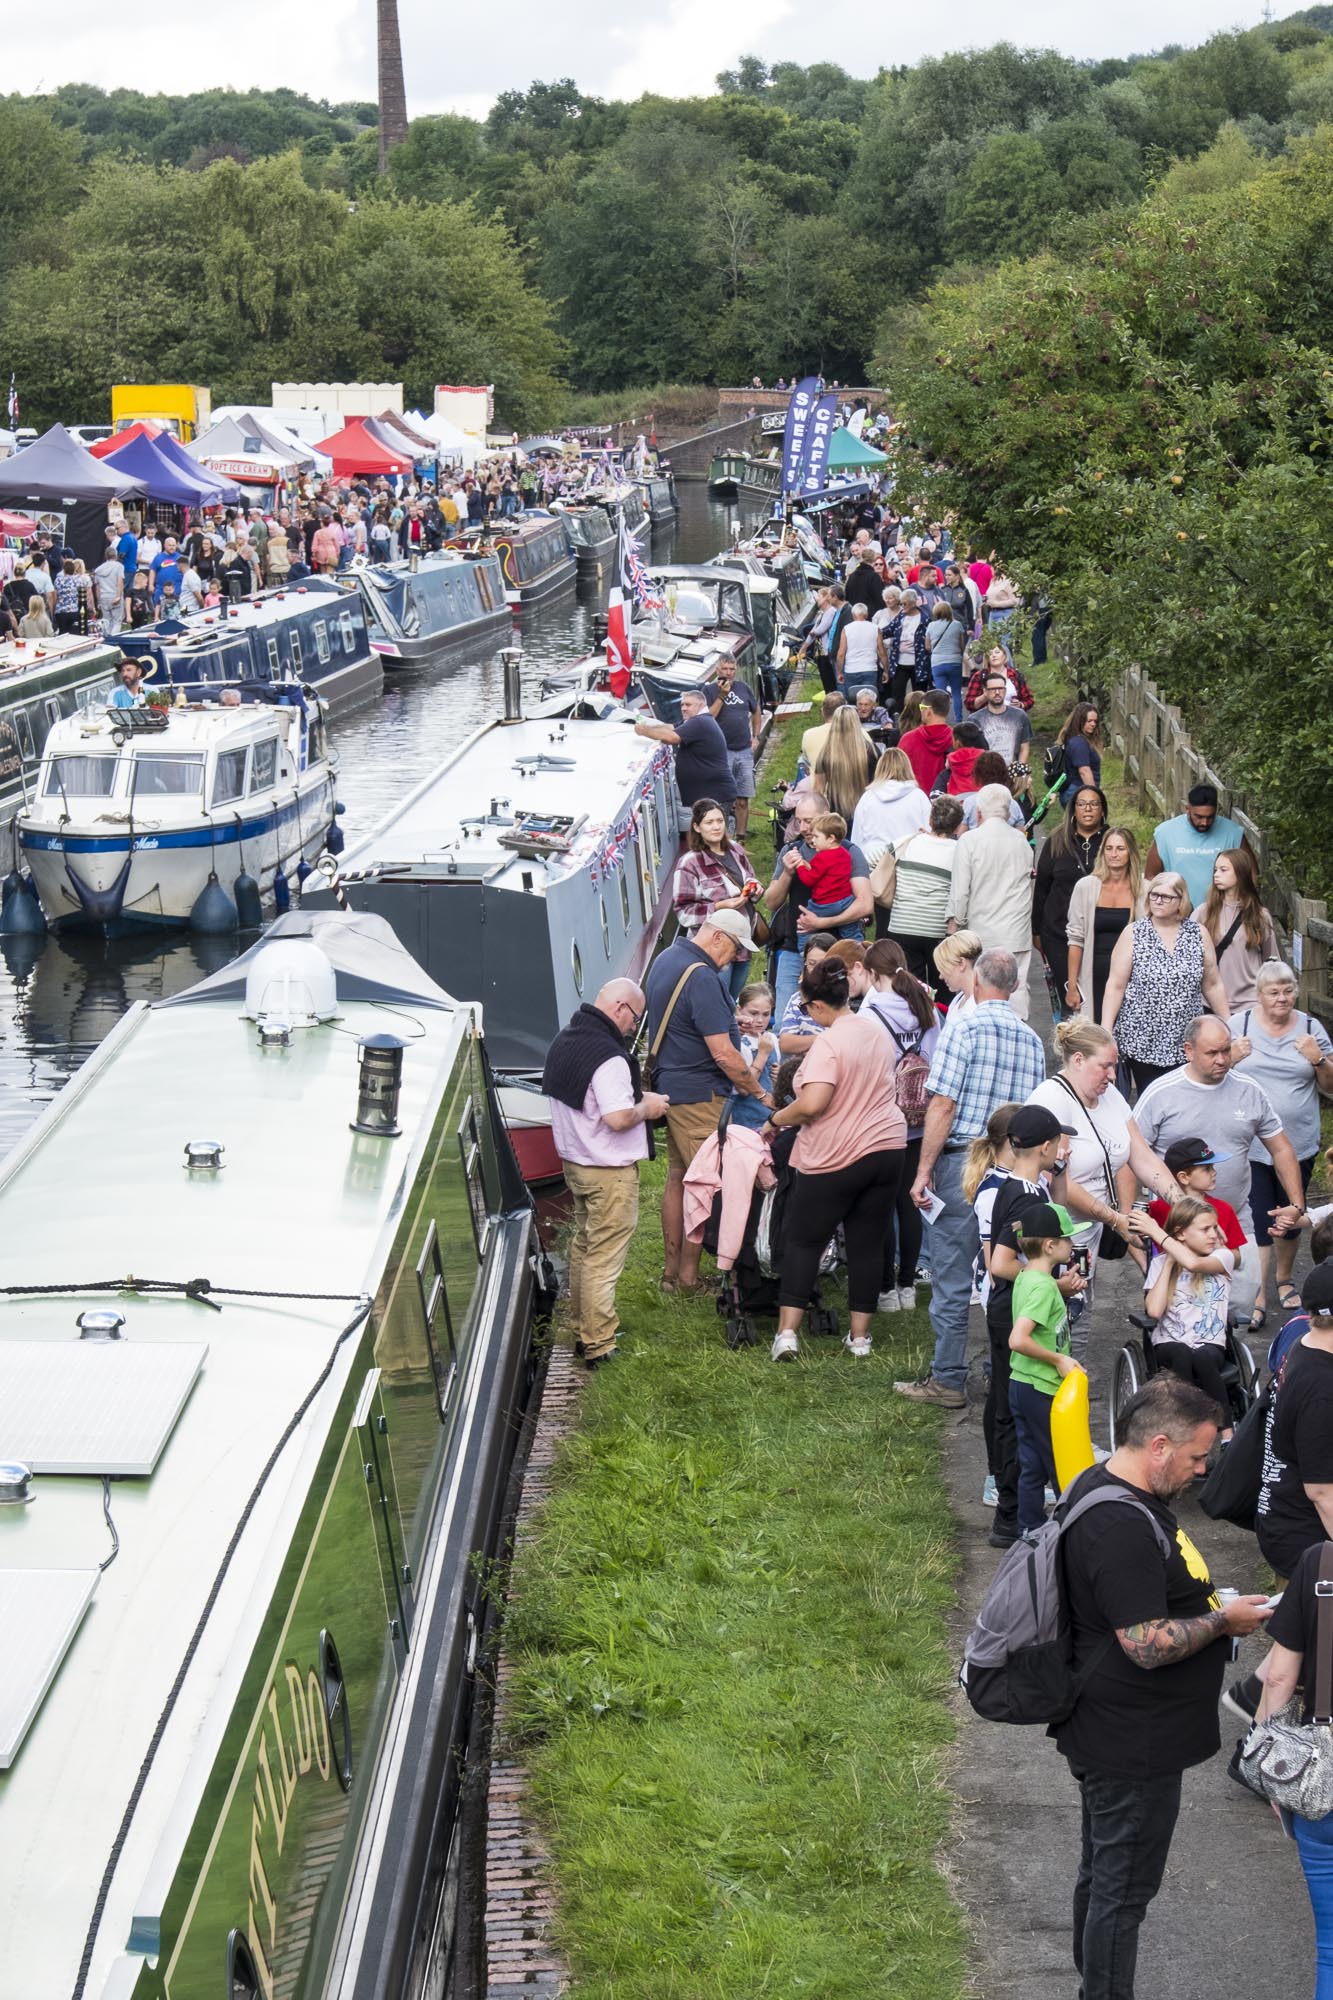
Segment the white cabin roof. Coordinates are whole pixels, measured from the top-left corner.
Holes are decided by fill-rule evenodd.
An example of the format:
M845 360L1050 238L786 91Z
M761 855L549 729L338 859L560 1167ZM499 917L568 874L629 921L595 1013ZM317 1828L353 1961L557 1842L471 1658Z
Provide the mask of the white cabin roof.
M101 664L109 674L121 660L120 650L116 647L82 635L57 635L39 640L12 639L0 644L0 688L5 688L6 698L13 698L8 685L12 677L34 670L48 670L72 661L88 662L92 670Z
M221 979L186 1003L133 1009L0 1167L0 1285L56 1284L128 1273L274 1291L347 1295L327 1302L228 1298L220 1315L184 1297L74 1293L0 1300L0 1378L40 1369L42 1347L59 1353L60 1382L86 1358L98 1375L107 1450L162 1444L151 1475L114 1480L109 1493L120 1554L99 1574L110 1548L100 1476L36 1476L32 1504L0 1509L0 1603L28 1609L28 1689L16 1689L11 1625L0 1664L0 1719L27 1701L87 1586L92 1597L0 1782L0 1921L5 1941L3 1994L53 2000L72 1991L100 1877L155 1727L241 1510L280 1435L328 1360L362 1293L374 1290L470 1016L411 966L412 984L400 991L401 948L386 927L364 914L354 920L360 976L340 983L337 1021L293 1032L289 1049L263 1052L234 987ZM277 1465L243 1536L156 1756L114 1877L86 1992L94 2000L126 1938L160 1843L184 1836L292 1525L357 1348L352 1338ZM404 1056L399 1139L368 1139L348 1129L356 1104L358 1036L403 1030L404 997L415 1025ZM127 1359L139 1372L153 1343L170 1343L176 1378L163 1392L162 1439L115 1438L123 1413L105 1389ZM125 1340L110 1347L77 1341L76 1315L110 1305L126 1315ZM203 1138L225 1146L221 1172L186 1172L183 1145ZM12 1397L0 1406L0 1460L22 1456ZM319 943L353 921L333 914L299 920ZM377 961L384 999L364 973Z
M583 869L603 844L608 833L652 787L653 767L669 752L658 742L635 735L628 711L618 711L613 719L592 721L540 717L512 724L492 722L469 739L364 840L348 848L338 873L343 877L427 863L473 878L483 875L495 886L520 889L525 871L536 893ZM536 861L500 843L516 812L583 819L567 852ZM490 823L494 801L499 824Z

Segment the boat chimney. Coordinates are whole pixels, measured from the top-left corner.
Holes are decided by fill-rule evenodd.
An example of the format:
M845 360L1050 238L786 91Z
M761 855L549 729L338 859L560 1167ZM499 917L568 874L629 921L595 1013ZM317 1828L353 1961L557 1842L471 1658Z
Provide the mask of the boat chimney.
M360 1062L356 1116L350 1128L356 1132L378 1137L398 1136L401 1130L397 1118L405 1041L391 1034L382 1033L363 1037L359 1043Z
M418 573L420 566L420 552L418 548L413 548L410 553L409 558L409 573L414 574Z
M500 649L503 666L504 688L504 723L513 724L523 721L521 682L520 672L522 655L522 648L509 646Z

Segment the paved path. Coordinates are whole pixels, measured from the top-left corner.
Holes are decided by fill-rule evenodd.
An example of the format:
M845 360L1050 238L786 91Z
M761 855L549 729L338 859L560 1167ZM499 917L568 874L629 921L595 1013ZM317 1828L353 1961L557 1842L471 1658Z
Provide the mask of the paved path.
M1147 2000L1295 2000L1313 1990L1313 1928L1298 1859L1270 1810L1227 1778L1224 1765L1240 1726L1223 1710L1223 1754L1185 1775L1184 1798L1166 1878L1142 1932L1136 1992ZM1042 1731L987 1724L976 1718L960 1695L956 1788L959 1800L955 1840L947 1861L973 1933L974 1983L979 2000L1075 2000L1079 1986L1071 1958L1071 1903L1080 1839L1077 1792L1066 1765ZM986 1469L981 1414L984 1319L973 1309L973 1399L961 1419L947 1418L946 1472L959 1529L961 1560L956 1653L999 1557L987 1542L993 1515L979 1503ZM1142 1296L1129 1260L1103 1269L1091 1325L1088 1360L1094 1442L1105 1448L1111 1370L1126 1333L1124 1312ZM1269 1582L1252 1534L1210 1521L1189 1498L1178 1506L1182 1523L1204 1553L1215 1581L1248 1590ZM1050 1013L1039 973L1032 989L1032 1024L1050 1042ZM1249 1640L1242 1661L1251 1666L1265 1648Z

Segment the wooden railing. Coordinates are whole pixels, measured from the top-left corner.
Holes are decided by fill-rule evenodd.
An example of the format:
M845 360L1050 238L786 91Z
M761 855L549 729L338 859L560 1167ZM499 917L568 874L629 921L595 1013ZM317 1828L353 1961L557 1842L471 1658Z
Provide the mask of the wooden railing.
M1284 954L1300 977L1299 1005L1333 1029L1333 985L1330 980L1330 948L1333 936L1326 903L1298 891L1242 794L1237 793L1192 744L1179 708L1164 700L1153 682L1140 668L1133 667L1109 688L1095 691L1102 704L1104 737L1124 762L1126 783L1136 795L1140 809L1165 820L1183 811L1188 789L1199 783L1211 783L1218 791L1221 810L1242 826L1259 863L1263 901L1270 910L1282 938Z

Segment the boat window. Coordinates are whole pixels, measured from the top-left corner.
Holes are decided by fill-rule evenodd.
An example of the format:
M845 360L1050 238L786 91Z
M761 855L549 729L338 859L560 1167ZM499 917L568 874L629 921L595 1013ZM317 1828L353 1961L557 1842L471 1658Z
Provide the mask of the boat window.
M187 756L164 753L136 754L133 791L136 799L158 796L198 796L202 790L205 759L201 756Z
M674 617L686 623L703 626L711 625L717 621L717 592L704 588L692 580L688 583L668 584L666 592L669 612Z
M299 679L303 665L303 657L300 633L293 629L290 634L290 645L293 670Z
M353 1749L351 1724L344 1673L338 1651L330 1632L326 1629L319 1634L319 1674L330 1741L334 1754L334 1765L340 1789L350 1793L353 1777Z
M339 620L343 647L349 655L356 651L356 641L354 623L350 612L344 612Z
M484 1257L490 1228L490 1218L485 1180L483 1149L476 1105L472 1097L467 1097L458 1131L458 1144L463 1170L473 1234L479 1259Z
M33 759L35 753L32 732L27 712L19 709L14 715L14 722L21 750L25 761Z
M250 779L250 792L254 793L269 789L274 783L278 745L276 738L268 738L253 745Z
M276 636L270 636L267 640L267 654L271 677L276 680L281 677L281 671L278 642Z
M263 1989L250 1947L244 1934L234 1928L228 1935L226 1957L225 2000L261 2000Z
M214 807L239 799L244 795L247 751L244 747L220 753L217 759L212 796L212 803Z
M581 956L577 942L573 942L572 947L572 964L573 976L576 993L581 997L584 990L583 970Z
M59 703L54 697L48 697L44 704L48 730L52 727L61 719Z
M610 959L610 929L605 897L601 896L599 900L600 919L605 955Z
M321 664L327 664L330 659L330 645L327 627L323 621L319 621L313 626L318 658Z
M619 885L622 914L622 920L624 928L628 932L630 924L630 901L627 874L627 865L622 865L619 871Z
M644 822L647 838L647 848L649 862L654 874L659 864L661 843L656 800L654 796L647 803Z
M719 608L720 614L728 623L736 624L748 629L750 622L748 614L744 589L738 585L727 583L720 588Z
M116 756L62 756L51 760L44 789L47 796L109 797L113 791L118 763Z

